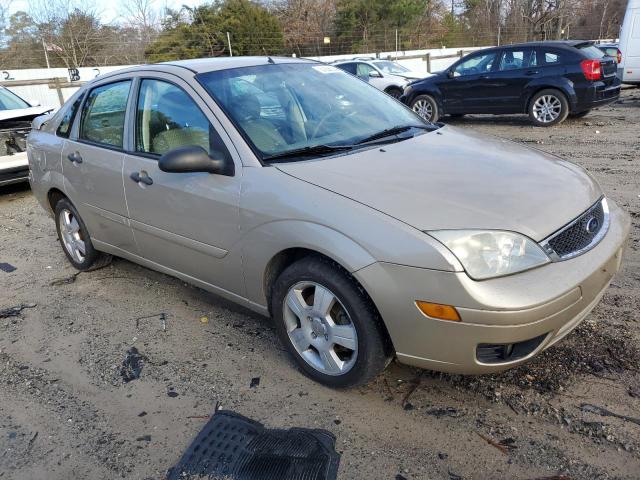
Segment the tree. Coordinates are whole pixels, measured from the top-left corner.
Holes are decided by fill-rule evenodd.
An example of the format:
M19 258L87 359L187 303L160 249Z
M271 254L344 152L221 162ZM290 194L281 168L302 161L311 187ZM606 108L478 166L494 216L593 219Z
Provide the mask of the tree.
M227 0L208 5L193 8L183 7L182 11L170 11L161 35L146 51L150 61L164 61L180 58L193 58L229 55L227 36L228 31L232 40L232 54L237 55L259 55L280 53L283 48L283 39L282 30L276 17L263 6L248 0Z

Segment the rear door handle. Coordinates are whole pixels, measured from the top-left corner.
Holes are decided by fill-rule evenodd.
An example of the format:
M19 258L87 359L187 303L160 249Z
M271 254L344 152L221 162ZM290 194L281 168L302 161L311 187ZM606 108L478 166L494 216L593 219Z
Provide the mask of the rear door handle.
M529 70L524 73L529 76L538 74L539 73L538 70Z
M77 163L78 164L82 163L82 159L81 155L77 152L73 152L69 154L68 155L67 159L73 163Z
M134 172L130 174L130 178L135 182L140 184L141 183L149 186L153 184L153 181L151 177L149 177L146 171L143 170L139 172Z

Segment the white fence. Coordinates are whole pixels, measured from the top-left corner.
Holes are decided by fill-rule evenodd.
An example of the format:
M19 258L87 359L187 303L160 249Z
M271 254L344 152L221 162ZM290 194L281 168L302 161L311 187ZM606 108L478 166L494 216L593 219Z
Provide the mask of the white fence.
M72 95L83 83L103 74L127 67L128 65L121 66L97 67L85 67L71 73L65 68L6 70L0 70L0 84L5 86L32 104L36 104L58 107ZM445 69L463 55L486 47L473 47L464 49L452 48L359 54L316 57L311 58L328 63L336 60L349 59L356 57L371 58L391 59L417 73L426 73Z

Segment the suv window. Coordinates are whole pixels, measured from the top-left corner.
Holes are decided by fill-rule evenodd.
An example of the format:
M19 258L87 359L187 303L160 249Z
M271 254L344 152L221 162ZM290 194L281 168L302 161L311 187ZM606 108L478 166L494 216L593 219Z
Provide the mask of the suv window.
M71 126L83 98L83 95L80 95L66 112L63 117L59 125L56 130L56 135L61 137L68 138L71 130Z
M507 50L502 53L501 58L499 65L499 70L502 71L512 70L524 68L526 67L526 58L528 51L523 49L519 50Z
M375 72L374 75L378 74L378 76L379 76L378 72L371 66L365 63L357 63L357 73L356 73L358 77L367 78L371 77L370 76L371 72Z
M90 91L83 105L79 138L92 142L122 148L126 107L131 84L130 79L97 87Z
M178 86L161 80L145 79L141 83L137 104L136 127L136 151L160 155L179 147L188 146L202 146L213 158L222 159L229 159L229 154L221 139L208 120L190 96Z
M497 57L497 52L490 52L484 54L476 55L464 60L455 67L454 72L454 76L462 76L485 73L490 72Z

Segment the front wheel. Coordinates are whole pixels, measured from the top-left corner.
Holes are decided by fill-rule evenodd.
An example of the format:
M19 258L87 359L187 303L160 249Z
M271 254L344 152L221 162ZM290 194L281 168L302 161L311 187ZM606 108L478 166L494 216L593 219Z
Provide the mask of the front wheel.
M331 387L351 387L366 383L382 371L390 359L390 348L380 317L371 301L351 276L336 264L322 257L307 257L289 266L278 278L272 290L272 310L279 337L304 373L314 380Z
M436 102L434 98L429 95L418 95L413 101L411 105L411 109L420 116L427 121L433 123L437 122L439 117L438 107Z
M386 92L388 95L396 99L399 99L401 96L403 92L400 88L392 87L388 89L387 88Z
M565 95L558 90L552 89L545 89L535 94L529 103L528 113L530 118L534 125L548 127L562 122L567 118L569 111L569 106Z

